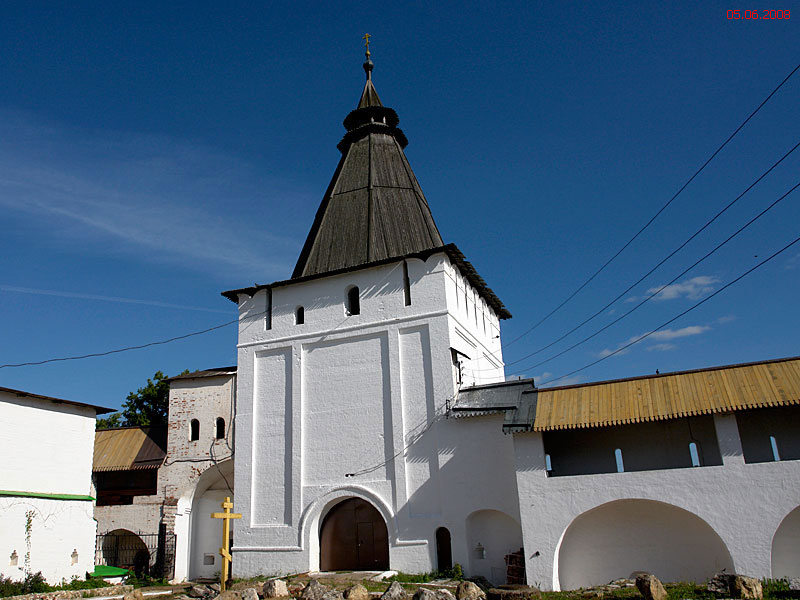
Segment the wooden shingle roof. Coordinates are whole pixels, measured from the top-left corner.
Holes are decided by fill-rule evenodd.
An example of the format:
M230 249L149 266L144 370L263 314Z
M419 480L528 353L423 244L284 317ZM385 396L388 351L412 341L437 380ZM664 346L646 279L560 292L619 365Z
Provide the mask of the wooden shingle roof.
M357 108L348 115L344 122L347 132L339 145L342 157L322 201L291 278L298 278L341 270L359 265L408 255L444 246L443 242L426 200L403 151L407 141L404 134L397 126L399 120L394 110L382 105L371 79L372 62L364 63L368 78Z
M800 405L800 357L790 358L609 381L538 390L536 414L532 430L542 431L609 426L775 406Z

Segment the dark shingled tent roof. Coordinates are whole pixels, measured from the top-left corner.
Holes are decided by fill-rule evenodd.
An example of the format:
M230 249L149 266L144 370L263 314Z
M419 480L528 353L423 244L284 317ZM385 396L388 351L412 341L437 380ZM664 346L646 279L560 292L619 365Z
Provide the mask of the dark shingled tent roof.
M364 64L367 80L357 108L343 120L347 132L338 146L343 155L320 206L291 278L299 278L335 271L391 258L407 256L444 245L426 200L403 151L408 141L398 126L399 120L395 111L382 105L371 79L372 61L368 59Z

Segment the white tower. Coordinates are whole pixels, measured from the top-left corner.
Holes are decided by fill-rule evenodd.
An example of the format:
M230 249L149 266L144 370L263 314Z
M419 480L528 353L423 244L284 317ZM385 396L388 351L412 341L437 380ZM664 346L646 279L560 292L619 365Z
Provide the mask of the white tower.
M371 79L372 63L367 52L366 83L358 105L344 121L347 132L338 146L342 155L290 280L225 292L240 310L235 470L236 508L244 517L236 526L233 551L235 576L340 569L430 571L450 561L466 563L465 519L476 510L495 509L519 518L511 436L503 436L495 419L481 419L455 429L444 415L460 384L503 381L499 321L511 315L454 245L444 245L420 187L402 150L408 144L395 111L382 105Z

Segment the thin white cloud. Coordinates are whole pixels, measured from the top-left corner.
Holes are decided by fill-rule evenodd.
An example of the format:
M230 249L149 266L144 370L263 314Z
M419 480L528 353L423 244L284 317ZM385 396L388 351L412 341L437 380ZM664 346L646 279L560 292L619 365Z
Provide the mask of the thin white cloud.
M798 253L788 259L785 264L785 269L790 270L797 269L800 265L800 253Z
M629 303L638 302L653 295L653 300L663 301L676 299L684 297L693 300L697 300L714 291L714 286L721 280L714 276L698 276L679 283L671 284L663 287L657 286L649 288L643 296L632 296L625 299L624 302Z
M230 315L234 313L232 311L167 303L156 301L90 294L38 289L4 285L0 285L0 291L4 292L51 296L58 297L91 300L122 303L142 305L165 308L216 313Z
M690 336L699 335L711 329L711 326L704 326L694 325L675 330L676 329L666 329L657 331L648 336L647 340L671 340ZM637 338L633 337L628 341L632 341Z
M674 344L663 343L673 340L702 334L710 330L710 326L693 325L678 329L666 329L657 331L642 340L639 340L643 334L632 336L626 340L617 345L616 349L605 348L596 354L598 358L604 358L613 354L620 355L628 353L630 348L620 349L631 344L636 345L637 341L662 342L662 344L655 344L651 348L655 350L670 350L676 347Z
M653 299L656 300L670 300L685 297L692 300L697 300L714 291L714 285L720 281L719 278L712 276L698 276L679 283L668 285L662 289L658 286L648 289L646 293L648 295L656 294Z
M716 319L715 323L720 325L729 323L734 321L738 318L734 315L726 315Z
M285 235L285 216L289 206L299 198L298 193L240 159L211 149L164 137L125 132L101 133L74 130L62 125L41 124L34 116L0 109L0 210L48 233L47 243L87 252L122 253L152 262L170 262L211 274L266 280L283 277L291 266L302 241Z
M677 348L677 344L667 343L661 343L650 346L645 349L648 351L666 351L673 350Z

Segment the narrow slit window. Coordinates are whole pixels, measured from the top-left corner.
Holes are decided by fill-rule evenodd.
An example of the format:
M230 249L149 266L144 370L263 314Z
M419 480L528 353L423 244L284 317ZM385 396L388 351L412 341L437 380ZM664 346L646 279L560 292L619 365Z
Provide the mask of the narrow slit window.
M296 325L300 325L304 324L304 308L301 306L296 309L295 315L295 319Z
M774 461L781 461L779 453L776 438L770 434L769 438L773 456Z
M549 453L545 455L545 464L546 470L548 474L552 472L552 466L551 457Z
M190 423L190 441L197 441L199 438L200 424L197 419L192 419Z
M346 307L348 315L356 315L360 314L360 305L359 288L356 286L351 286L347 291L346 299L347 303Z
M272 288L267 288L266 293L265 321L265 330L271 330L272 328Z
M403 261L403 274L404 296L404 302L405 306L411 306L411 292L409 275L407 262Z
M692 467L700 467L700 460L697 445L694 441L689 444L689 448L690 454Z
M624 466L622 452L618 447L615 451L616 468L618 473L624 472Z
M216 419L216 439L223 439L225 436L225 422L224 418L220 417Z

